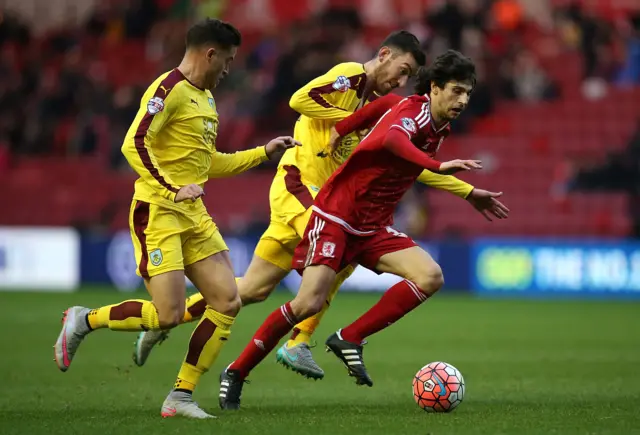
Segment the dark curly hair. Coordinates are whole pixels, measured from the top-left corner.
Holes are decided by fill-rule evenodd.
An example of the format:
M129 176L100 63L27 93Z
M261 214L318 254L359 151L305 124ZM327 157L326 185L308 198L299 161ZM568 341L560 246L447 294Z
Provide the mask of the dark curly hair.
M476 82L476 73L475 66L472 60L466 57L459 52L454 50L450 50L438 56L432 64L425 68L421 68L418 73L415 94L430 94L432 83L443 89L448 81L470 82L473 88L475 88Z

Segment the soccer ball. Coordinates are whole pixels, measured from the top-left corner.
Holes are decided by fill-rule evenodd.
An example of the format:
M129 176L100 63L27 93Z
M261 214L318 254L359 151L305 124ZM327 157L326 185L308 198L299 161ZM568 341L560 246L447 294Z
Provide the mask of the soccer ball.
M428 412L451 412L461 403L464 397L465 387L463 376L454 366L444 362L432 362L418 371L413 380L413 393L416 403L424 410Z

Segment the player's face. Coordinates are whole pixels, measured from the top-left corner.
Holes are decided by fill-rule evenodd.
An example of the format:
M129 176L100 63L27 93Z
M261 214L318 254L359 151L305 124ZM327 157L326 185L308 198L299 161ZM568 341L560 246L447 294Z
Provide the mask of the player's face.
M222 79L224 79L229 72L231 64L235 58L237 51L237 47L232 47L228 49L224 49L219 47L214 48L210 48L207 52L208 69L207 72L207 88L212 89L216 87Z
M467 82L448 81L443 89L435 85L432 86L431 97L434 110L439 114L442 119L447 120L452 120L457 118L467 106L473 89L472 84Z
M375 91L380 94L385 95L400 87L404 87L407 83L410 77L417 72L418 66L412 54L398 51L393 51L383 46L378 53L380 64L376 80L376 87Z

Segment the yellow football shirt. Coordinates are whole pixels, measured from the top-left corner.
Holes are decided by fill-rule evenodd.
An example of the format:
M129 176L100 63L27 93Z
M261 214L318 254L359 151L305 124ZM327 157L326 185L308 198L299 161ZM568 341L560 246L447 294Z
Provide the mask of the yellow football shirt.
M348 62L339 64L323 75L313 80L293 94L289 106L301 114L294 127L294 138L301 142L302 146L287 150L279 163L280 168L288 165L297 167L300 171L302 184L309 185L317 191L333 173L351 154L361 140L355 131L342 139L341 146L332 155L324 157L317 155L325 151L329 142L331 127L369 102L371 95L364 95L367 78L363 64ZM419 182L448 191L465 199L473 189L473 186L454 177L436 174L426 170L417 178Z
M205 210L201 199L174 203L175 195L181 187L190 184L202 185L210 178L230 176L243 172L267 160L265 146L229 154L216 151L216 140L219 122L214 98L209 90L202 89L189 82L177 68L162 75L153 82L142 98L139 110L124 140L122 151L130 165L140 177L136 180L134 198L143 201L187 213L197 213Z
M349 136L350 140L344 140L337 158L332 156L324 157L317 156L325 149L329 141L331 127L354 112L359 107L366 103L368 96L364 95L367 78L363 64L350 62L339 64L323 75L313 80L293 94L289 106L301 114L294 127L294 138L301 142L302 146L287 150L280 161L279 167L290 165L297 167L301 173L302 183L320 188L359 142L356 135Z

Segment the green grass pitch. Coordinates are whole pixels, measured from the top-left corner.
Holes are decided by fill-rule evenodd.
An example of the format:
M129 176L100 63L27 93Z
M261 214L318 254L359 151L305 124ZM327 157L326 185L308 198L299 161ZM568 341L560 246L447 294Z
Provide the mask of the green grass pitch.
M235 358L263 318L288 297L280 292L264 304L247 307L237 321L230 341L195 393L197 402L220 417L214 421L164 420L159 415L161 403L173 384L194 324L179 327L151 357L144 368L136 368L130 358L135 334L98 330L83 343L68 373L60 373L54 364L52 346L59 332L61 312L69 305L80 304L93 307L144 294L122 295L113 291L84 291L72 294L0 293L0 386L0 434L137 434L282 434L368 434L621 434L640 433L640 302L491 300L441 294L384 332L370 338L363 354L375 384L373 388L357 387L341 365L319 345L314 351L327 376L321 381L309 381L278 366L273 353L253 373L243 395L243 409L235 414L217 410L218 375L223 366ZM459 367L468 385L465 400L452 414L428 414L416 407L411 392L412 376L426 363L439 359ZM339 294L316 335L320 345L332 331L350 322L378 299L379 295Z

